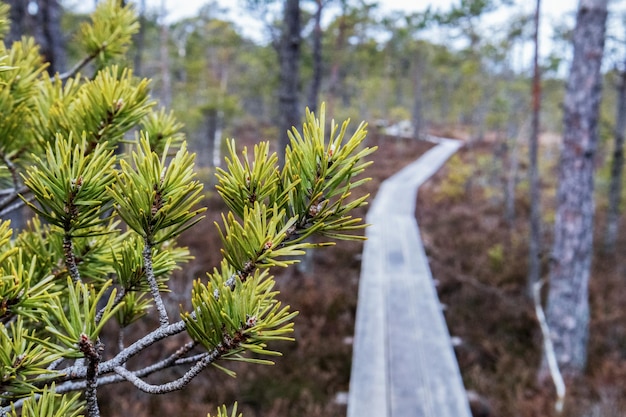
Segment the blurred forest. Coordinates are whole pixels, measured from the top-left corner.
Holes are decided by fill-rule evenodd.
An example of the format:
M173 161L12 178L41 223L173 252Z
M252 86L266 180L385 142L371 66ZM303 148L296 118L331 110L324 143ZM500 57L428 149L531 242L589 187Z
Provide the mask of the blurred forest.
M303 116L305 106L315 109L323 100L328 117L369 122L370 143L381 147L376 154L370 193L375 194L379 182L419 156L431 145L420 140L431 134L464 139L467 146L420 194L417 214L452 333L461 340L457 352L466 386L480 395L491 416L553 416L554 391L550 385L537 386L536 375L541 359L541 336L527 288L530 201L529 152L532 119L533 37L533 12L523 0L459 0L448 10L435 7L421 13L383 12L375 2L359 0L299 0L299 47L293 100ZM224 138L233 137L245 146L269 138L277 149L284 130L278 121L285 117L282 38L287 33L282 5L292 1L242 1L249 16L264 23L265 32L254 39L244 36L239 22L230 20L219 4L209 2L192 18L169 22L166 9L146 0L133 0L142 25L127 58L138 76L153 78L152 94L182 122L191 149L197 152L202 181L212 185L214 168L222 159ZM298 342L282 348L286 356L270 369L238 368L239 379L232 381L209 373L180 394L181 402L139 395L128 403L118 402L117 395L124 387L108 387L110 402L102 405L104 415L149 415L162 414L199 415L211 405L239 400L247 416L313 416L346 415L342 393L348 390L351 348L358 281L360 243L341 243L333 253L315 252L310 269L286 272L280 289L301 315L296 321ZM596 240L591 277L591 333L587 371L573 383L564 416L626 416L626 315L623 308L626 261L619 256L626 248L622 223L612 244L605 235L615 138L623 134L625 106L619 99L626 87L626 15L610 10L602 71L604 85L600 112L598 149L595 156ZM538 61L541 78L541 96L538 169L542 194L541 275L547 275L556 207L557 172L567 74L571 60L575 15L563 14L540 39L550 39ZM38 3L38 8L23 11L23 31L46 37L36 19L50 4L60 16L60 46L54 70L64 72L81 59L70 41L85 15L73 13L72 1L61 2L16 0L19 5ZM180 275L180 290L185 292L197 272L209 270L217 260L219 241L212 224L224 206L210 190L206 197L209 213L201 231L184 237L196 259Z
M512 148L511 143L529 123L529 103L528 84L531 76L532 14L520 12L522 6L506 5L499 1L465 2L453 11L431 11L409 15L399 12L383 14L374 2L348 1L300 1L302 34L298 98L303 116L305 106L313 108L321 101L327 102L327 112L338 120L346 117L368 121L372 127L383 127L406 121L418 122L421 131L438 127L459 128L477 142L494 134L500 144ZM244 37L237 22L226 20L226 14L217 3L208 3L200 9L197 17L162 25L168 14L153 3L146 8L137 0L136 10L142 13L143 28L128 56L138 75L153 78L153 93L164 106L173 108L184 125L189 140L197 147L202 165L211 166L212 135L218 128L224 137L230 137L238 127L246 124L267 127L260 137L277 137L276 122L279 118L280 65L278 51L283 16L277 2L249 2L249 14L266 23L266 32L253 39ZM561 122L560 104L563 94L563 76L568 57L568 24L573 25L573 16L563 16L563 25L556 34L551 53L542 59L543 79L542 128L547 131L559 131ZM69 8L63 15L63 32L68 40L84 16L72 14ZM490 25L484 25L484 15L493 16L500 7L508 10L506 20ZM320 71L319 94L312 100L311 90L316 82L316 71ZM315 17L319 7L326 25L317 31ZM67 52L69 63L79 60L68 41ZM320 39L321 56L315 56L316 32Z

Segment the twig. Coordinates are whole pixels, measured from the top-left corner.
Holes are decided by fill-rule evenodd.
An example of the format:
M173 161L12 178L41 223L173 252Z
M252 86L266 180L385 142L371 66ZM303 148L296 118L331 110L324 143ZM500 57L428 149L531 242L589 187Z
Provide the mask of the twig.
M116 356L109 360L101 363L99 367L99 375L103 375L113 371L115 367L119 366L125 363L134 356L140 353L153 344L168 337L178 334L184 331L186 327L185 322L181 320L166 327L160 327L135 342L123 350L119 352ZM45 383L54 382L63 382L86 378L86 366L74 365L63 369L56 371L63 376L46 381ZM192 313L192 318L196 315Z
M114 301L113 302L112 308L116 307L119 303L121 303L124 298L126 295L126 291L124 288L120 288L120 289L116 296ZM102 318L104 314L106 309L102 307L97 313L95 317L95 323L98 324Z
M106 41L99 49L76 64L73 68L66 72L61 74L57 74L56 78L62 81L65 81L70 78L76 75L83 68L87 65L98 56L101 52L105 50L107 46Z
M204 369L223 355L228 353L240 347L240 345L246 341L247 337L243 332L248 326L244 324L244 327L236 331L232 336L228 333L224 332L221 342L209 353L199 359L183 376L176 380L171 382L159 385L149 384L142 380L134 373L121 366L114 367L114 371L136 386L139 390L153 394L161 394L179 390L183 388Z
M18 202L6 207L0 211L0 218L4 217L8 214L23 207L25 203L22 201L18 201ZM33 197L27 200L31 201L35 198ZM0 206L2 205L1 203Z
M168 357L158 362L144 368L140 370L133 372L138 376L143 376L151 374L155 372L166 368L174 364L179 365L179 359L183 357L187 353L197 345L197 342L191 341L180 347L178 350ZM196 358L194 362L201 359L197 354L191 358ZM206 352L199 355L203 356L206 355Z
M63 237L63 242L64 258L66 266L71 277L74 282L80 282L81 280L80 273L77 266L76 259L73 249L73 245L71 237L68 231L69 229L69 225Z
M113 358L108 361L102 363L100 367L100 373L102 374L113 371L115 367L127 362L131 358L156 342L184 331L186 327L185 322L182 320L164 327L160 327L129 346L120 352ZM195 316L192 312L192 317L196 317Z
M180 378L171 382L159 385L150 384L142 380L134 373L123 367L119 366L114 369L115 372L134 385L140 390L147 393L156 394L162 394L182 389L187 385L204 369L219 358L222 354L221 349L217 348L210 353L204 356Z
M14 184L14 189L18 189L20 185L19 179L17 171L17 167L15 165L7 155L3 153L2 156L3 161L7 167L10 172L13 184Z
M180 348L173 354L159 362L138 370L131 372L138 377L144 377L165 369L169 367L177 366L185 364L198 362L208 355L206 352L189 357L183 358L180 357L196 346L196 342L189 342ZM64 393L76 391L83 391L86 387L86 383L83 379L82 381L69 381L57 386L55 393ZM100 376L97 381L97 387L127 380L119 374ZM14 403L15 408L21 407L19 400ZM119 366L123 367L125 363Z
M161 327L169 326L169 318L159 290L157 281L154 273L152 259L152 245L149 238L145 238L144 243L143 256L145 273L150 287L150 291L155 303L159 316L159 320Z
M533 299L538 322L539 322L542 334L545 354L551 376L557 393L557 400L555 406L555 410L560 414L563 410L564 403L566 392L566 387L557 362L553 344L550 335L550 330L541 303L540 291L544 281L539 281L533 284Z
M22 186L17 189L15 188L6 189L1 191L0 194L5 196L0 202L0 214L6 214L19 208L24 205L24 201L20 200L20 195L25 193L29 191L29 190L26 186ZM28 201L32 201L34 198L34 196L29 196L25 199ZM23 200L25 198L22 195Z
M79 343L79 348L87 360L87 364L85 398L87 404L86 409L88 417L99 417L100 413L97 398L97 382L98 368L104 347L99 340L94 343L87 337L89 336L82 334Z

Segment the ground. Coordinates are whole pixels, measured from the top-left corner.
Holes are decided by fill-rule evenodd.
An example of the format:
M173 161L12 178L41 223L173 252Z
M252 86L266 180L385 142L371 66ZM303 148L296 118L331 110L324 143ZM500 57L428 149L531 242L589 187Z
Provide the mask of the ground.
M446 316L451 334L461 341L456 351L466 386L481 397L490 410L490 416L553 417L554 393L551 386L537 386L535 372L540 359L540 336L533 309L525 294L527 217L528 209L524 181L520 182L516 204L516 220L510 224L504 221L501 171L492 168L501 164L492 144L487 143L465 148L420 189L416 214L442 302L447 305ZM281 299L301 313L296 319L296 342L273 346L285 354L273 366L233 365L239 376L234 380L215 370L209 370L177 395L154 396L138 393L129 396L125 385L108 389L115 401L103 401L103 415L132 415L136 416L167 415L204 416L219 404L237 402L246 417L344 417L346 412L344 393L348 391L362 243L340 242L334 247L315 250L306 272L293 267L277 273ZM622 307L626 294L623 278L626 262L618 257L598 253L594 265L591 300L593 311L589 367L584 377L572 384L564 417L619 417L626 408L626 317ZM175 292L187 294L192 280L218 264L220 243L213 224L225 207L215 192L209 192L207 218L183 237L195 258L172 282ZM381 181L417 158L432 145L424 142L386 137L371 131L367 145L380 147L371 157L374 163L368 173L373 179L365 188L374 196ZM550 182L545 181L546 224L550 224ZM245 132L238 136L249 146L253 140ZM621 240L617 253L623 253L626 243ZM355 214L363 218L366 208ZM546 226L546 242L551 233ZM172 371L169 378L180 374Z
M538 385L536 372L541 359L541 338L532 302L526 296L527 246L529 208L525 180L521 178L516 201L516 218L511 224L504 220L503 178L488 169L500 163L494 156L492 143L467 147L422 188L418 198L417 215L433 274L439 282L438 288L441 301L447 306L446 317L451 334L459 338L460 344L456 350L466 387L482 396L490 404L491 416L554 417L555 394L551 384ZM595 255L590 286L592 312L588 367L584 375L576 381L569 381L566 406L562 416L581 417L617 417L626 415L626 317L623 301L626 294L624 283L625 261L617 255L608 255L597 249ZM554 208L555 164L549 161L543 171L544 252L548 254ZM596 242L600 242L603 223L602 187L598 187L596 230ZM626 247L623 238L618 244L616 254L623 253ZM544 254L544 277L548 271L547 258Z

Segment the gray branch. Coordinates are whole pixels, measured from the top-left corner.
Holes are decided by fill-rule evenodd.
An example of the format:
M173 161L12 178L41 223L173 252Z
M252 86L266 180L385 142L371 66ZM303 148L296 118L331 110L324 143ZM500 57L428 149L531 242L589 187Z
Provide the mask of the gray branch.
M159 316L159 321L162 328L170 324L167 312L159 290L157 281L154 273L152 259L152 245L149 238L145 237L144 242L143 257L146 276L150 287L150 291L155 303Z
M116 367L114 371L125 379L130 382L141 391L152 394L163 394L182 389L187 385L203 370L209 365L218 359L222 355L218 349L214 349L210 354L207 354L185 373L183 376L176 380L171 382L159 385L150 384L142 380L134 373L121 366Z

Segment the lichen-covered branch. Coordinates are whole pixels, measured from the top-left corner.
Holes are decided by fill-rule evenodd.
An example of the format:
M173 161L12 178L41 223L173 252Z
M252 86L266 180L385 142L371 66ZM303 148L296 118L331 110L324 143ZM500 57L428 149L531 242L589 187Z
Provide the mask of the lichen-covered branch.
M84 334L79 342L79 348L84 355L87 363L86 368L86 374L84 396L85 394L86 408L88 417L99 417L100 415L97 396L97 385L98 367L101 360L102 354L104 347L99 340L94 343Z
M144 242L145 243L142 255L143 255L144 266L147 280L149 285L151 294L154 300L159 316L159 322L162 328L170 323L167 311L159 290L158 283L154 273L152 257L152 245L149 239L147 237Z

